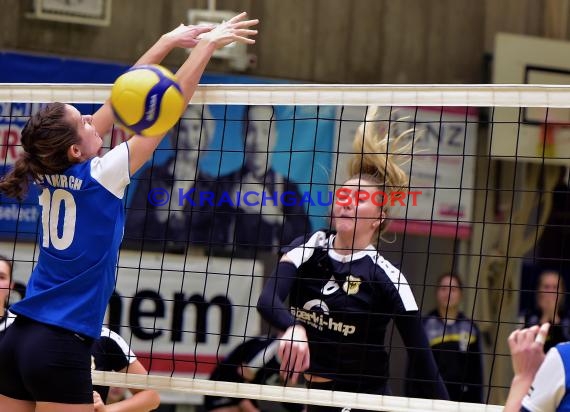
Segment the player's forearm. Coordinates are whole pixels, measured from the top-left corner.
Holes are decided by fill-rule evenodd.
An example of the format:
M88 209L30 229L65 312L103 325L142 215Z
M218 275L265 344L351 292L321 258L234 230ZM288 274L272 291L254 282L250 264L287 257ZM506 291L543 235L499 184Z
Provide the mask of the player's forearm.
M216 49L215 43L206 40L202 40L198 44L192 51L190 55L184 63L179 69L176 74L177 77L187 103L189 102L199 83L201 77L211 57Z
M532 383L532 378L528 377L515 376L513 379L506 403L503 412L519 412L521 408L523 398L527 393Z
M239 407L241 412L258 412L260 411L250 400L246 399L244 399L239 403Z
M257 310L267 322L281 331L285 331L291 326L295 324L295 318L291 313L290 309L284 303L291 290L296 277L297 270L293 263L287 262L280 262L266 283L258 299L257 306Z
M155 43L136 61L135 65L152 64L157 64L161 62L176 46L175 41L164 35Z
M106 412L134 412L151 411L157 408L160 404L160 398L157 392L153 390L144 390L133 394L133 396L120 402L114 403L106 406Z
M153 64L157 64L161 62L176 45L174 39L168 37L163 35L159 40L138 59L134 65ZM110 104L107 100L104 105L93 115L93 123L99 135L103 136L111 130L114 122L114 118Z

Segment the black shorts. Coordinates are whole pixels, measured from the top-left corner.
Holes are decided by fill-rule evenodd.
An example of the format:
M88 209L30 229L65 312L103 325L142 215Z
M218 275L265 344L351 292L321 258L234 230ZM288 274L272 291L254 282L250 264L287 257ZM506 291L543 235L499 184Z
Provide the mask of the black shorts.
M15 321L6 331L0 342L0 394L16 399L39 402L51 402L69 404L88 404L93 403L91 372L91 350L93 339L62 328L41 323L18 315Z

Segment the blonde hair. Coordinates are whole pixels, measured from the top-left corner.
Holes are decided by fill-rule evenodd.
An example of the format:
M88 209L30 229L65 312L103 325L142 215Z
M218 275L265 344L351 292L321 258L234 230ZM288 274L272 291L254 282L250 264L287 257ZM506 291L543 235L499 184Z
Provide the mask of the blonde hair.
M349 180L363 180L376 186L387 193L396 192L401 192L408 189L409 178L400 165L409 157L406 153L411 145L403 143L403 138L413 131L407 130L397 136L390 136L390 128L381 127L387 124L387 120L379 120L379 107L370 107L367 111L365 121L359 125L354 138L353 145L354 155L349 165ZM388 228L385 220L379 227L379 233L381 234ZM383 207L384 214L388 215L389 203Z

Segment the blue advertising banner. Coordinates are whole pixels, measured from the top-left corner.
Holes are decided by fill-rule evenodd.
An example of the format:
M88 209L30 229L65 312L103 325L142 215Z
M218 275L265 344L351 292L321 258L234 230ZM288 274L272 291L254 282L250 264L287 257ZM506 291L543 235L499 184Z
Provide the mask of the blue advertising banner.
M329 192L330 173L335 145L335 107L210 106L206 106L189 106L181 121L162 142L152 159L133 177L126 196L127 217L124 246L128 248L142 248L183 252L188 243L200 244L223 253L252 252L289 243L292 239L316 228L326 226L332 201L318 195ZM15 53L0 53L0 82L19 82L112 83L128 66L106 63L26 55ZM0 197L0 236L4 238L35 239L40 208L37 204L38 190L34 188L19 208L16 201ZM14 163L20 150L20 132L31 113L39 109L39 105L3 103L0 107L0 150L2 162L0 171L3 175ZM244 76L204 75L201 83L266 83L275 81ZM117 128L105 139L103 152L129 138L124 130ZM79 109L84 113L95 112L97 106L82 105Z

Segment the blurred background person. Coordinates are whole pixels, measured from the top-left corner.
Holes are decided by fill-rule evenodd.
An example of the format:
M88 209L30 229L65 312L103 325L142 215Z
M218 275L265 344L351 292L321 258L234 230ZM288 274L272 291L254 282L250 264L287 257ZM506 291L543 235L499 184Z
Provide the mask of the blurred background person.
M436 293L437 308L433 309L422 321L428 340L441 375L446 385L451 401L483 403L483 369L480 332L476 324L463 313L460 308L462 300L463 287L460 277L455 274L443 274L438 279Z
M14 283L12 277L12 264L10 259L3 255L0 255L0 333L13 322L14 318L13 316L9 316L8 306L10 293L14 287Z
M570 318L566 312L565 307L565 297L566 289L564 280L558 271L551 270L543 270L539 276L536 291L536 303L534 308L526 313L524 317L524 322L525 328L535 325L541 325L545 323L550 323L550 327L544 347L545 354L552 347L559 343L570 340Z

